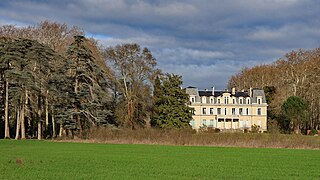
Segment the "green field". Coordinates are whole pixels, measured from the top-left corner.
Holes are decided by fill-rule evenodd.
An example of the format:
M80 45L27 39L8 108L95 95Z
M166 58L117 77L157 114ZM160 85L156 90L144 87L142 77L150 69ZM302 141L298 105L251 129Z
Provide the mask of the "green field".
M104 144L69 143L27 140L24 141L0 140L0 179L320 179L320 150L267 149L253 148L233 148L211 147L172 146L152 145L126 145Z

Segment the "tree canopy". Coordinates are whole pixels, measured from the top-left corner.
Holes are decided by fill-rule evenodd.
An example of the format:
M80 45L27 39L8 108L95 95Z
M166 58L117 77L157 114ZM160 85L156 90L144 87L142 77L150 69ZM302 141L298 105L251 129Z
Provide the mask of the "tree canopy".
M302 123L307 122L308 118L308 106L306 102L300 97L296 96L290 96L283 104L281 107L282 113L283 114L285 118L289 119L291 123L295 133L298 134L300 134L300 128L302 124Z
M115 112L116 117L119 121L118 122L121 126L134 128L146 126L149 123L150 111L152 103L151 86L155 75L158 71L156 68L156 60L147 48L142 48L137 44L123 44L125 45L120 45L106 49L105 54L108 63L113 67L113 71L110 77L111 82L113 83L116 95L115 98L116 107Z
M304 130L311 129L320 129L320 96L319 92L320 88L320 65L320 48L316 48L311 50L302 50L292 51L286 54L285 56L270 64L265 64L243 69L238 73L232 76L229 81L228 86L237 88L238 89L247 89L251 87L265 89L268 100L268 121L278 121L279 124L283 123L281 107L286 100L291 96L298 96L308 103L308 108L309 116L307 122L302 124L300 128ZM281 127L282 132L290 132L290 124L284 123Z
M155 127L164 128L190 128L189 124L192 117L191 109L188 107L189 97L185 90L181 88L182 82L182 77L178 75L171 74L167 74L158 79L157 77L154 88L154 93L155 103L153 116L151 120L151 125Z

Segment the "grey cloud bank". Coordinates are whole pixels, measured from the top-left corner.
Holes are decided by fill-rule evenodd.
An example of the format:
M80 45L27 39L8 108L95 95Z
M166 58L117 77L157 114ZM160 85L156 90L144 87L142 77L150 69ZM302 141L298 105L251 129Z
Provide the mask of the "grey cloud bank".
M151 1L135 0L128 1L124 0L76 0L64 1L30 0L20 1L14 0L12 1L0 1L0 25L10 24L25 25L31 25L45 19L80 26L90 35L97 38L105 47L123 43L137 43L150 49L158 60L159 67L165 71L179 74L183 76L185 86L197 86L202 89L211 87L213 83L219 89L225 89L229 77L244 67L248 67L263 63L269 63L281 57L287 52L300 48L307 49L319 47L320 43L320 16L318 12L320 8L320 3L316 0L306 0L302 1L296 0L228 0L224 1L216 0L188 0L184 1L160 0Z

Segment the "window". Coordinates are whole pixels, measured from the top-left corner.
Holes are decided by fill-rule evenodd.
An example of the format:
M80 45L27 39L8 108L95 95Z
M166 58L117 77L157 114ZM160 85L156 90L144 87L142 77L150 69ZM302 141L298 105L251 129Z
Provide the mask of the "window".
M233 115L237 114L235 112L235 108L232 108L232 115Z
M249 108L246 108L246 115L249 115Z
M229 97L225 97L224 104L229 104Z
M195 120L194 119L190 121L190 124L194 129L195 125Z
M261 115L261 108L258 108L257 111L257 115Z
M195 102L195 98L193 97L192 96L191 102L194 103Z
M233 99L233 104L237 104L235 102L235 99Z
M202 97L202 103L208 103L206 101L206 97L204 97L206 96Z
M258 104L261 104L261 100L262 99L258 98Z
M210 108L210 113L211 115L215 113L213 113L213 108Z
M194 114L195 116L195 108L191 108L191 110L190 110L193 116Z
M251 99L247 98L247 104L250 104L250 100Z
M225 108L225 115L227 115L227 108Z
M243 113L243 108L239 108L239 114L242 115Z
M243 104L243 99L241 98L240 100L239 98L240 104Z
M219 118L218 121L219 122L224 122L224 119Z
M220 115L221 115L221 108L217 108L217 114Z
M211 105L212 103L213 105L213 101L214 102L212 98L210 100Z
M203 119L202 121L202 125L204 126L208 126L207 125L206 119Z
M211 118L209 126L212 127L214 126L214 120L212 119Z
M206 108L203 108L202 110L202 114L204 114L205 116L206 112Z
M218 99L218 104L220 104L220 99Z

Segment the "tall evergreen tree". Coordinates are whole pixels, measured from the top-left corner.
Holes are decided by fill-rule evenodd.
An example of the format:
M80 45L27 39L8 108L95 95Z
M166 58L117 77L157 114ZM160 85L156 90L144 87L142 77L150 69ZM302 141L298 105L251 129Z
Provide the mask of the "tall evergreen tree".
M10 39L2 37L0 40L0 80L1 78L0 84L1 100L1 108L0 113L1 111L1 116L4 117L4 124L5 122L4 129L4 138L10 138L9 116L9 94L8 89L9 83L8 81L5 77L5 72L10 69L10 64L8 59L5 59L6 51L6 46L8 46Z
M21 132L21 138L26 138L26 129L25 125L34 126L32 121L36 117L38 124L38 132L37 130L38 139L42 138L41 118L44 106L44 103L47 96L46 92L48 92L48 79L51 75L54 67L50 65L51 61L61 56L56 55L54 51L47 46L45 46L35 41L23 39L11 40L13 41L4 42L0 49L1 55L0 62L2 69L5 68L3 77L6 81L6 93L8 97L6 102L6 108L8 102L8 110L9 108L9 100L10 98L11 111L10 109L11 114L16 114L16 139L20 138L20 130ZM26 128L31 128L29 131L29 135L33 137L34 133L31 126ZM27 116L28 123L24 122ZM49 117L47 113L45 117Z
M107 86L107 82L104 71L98 66L93 56L91 51L86 46L86 41L85 37L81 36L75 36L74 42L70 46L67 52L67 57L69 61L68 68L68 76L74 88L70 89L69 97L72 102L72 111L71 115L74 122L75 122L81 136L84 135L83 131L92 125L96 125L100 123L105 123L107 118L110 114L110 110L107 105L110 100Z
M281 107L282 113L283 114L285 118L289 119L291 123L290 123L295 134L300 134L301 132L300 128L305 121L306 123L309 117L308 108L308 107L307 103L301 97L295 96L290 96L283 104Z
M190 109L187 104L189 100L188 94L181 88L182 82L182 77L177 75L171 74L166 74L165 76L161 77L161 81L157 78L154 88L155 103L154 112L153 116L151 120L151 125L155 127L164 128L188 128L190 127L189 123L192 118L192 114Z

